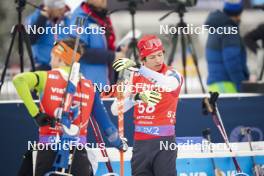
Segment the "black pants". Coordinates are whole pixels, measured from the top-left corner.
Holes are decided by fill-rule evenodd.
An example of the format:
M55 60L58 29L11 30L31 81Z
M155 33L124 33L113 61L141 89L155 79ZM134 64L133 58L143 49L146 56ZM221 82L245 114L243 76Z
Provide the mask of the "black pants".
M23 156L22 164L21 165L17 175L20 176L32 176L33 174L32 158L32 150L28 150Z
M93 171L92 166L88 158L86 150L76 150L73 161L72 166L71 174L75 176L93 176ZM38 151L37 156L36 163L35 176L42 176L48 172L52 170L52 166L56 156L56 152L55 152L51 150L40 150L42 151ZM23 156L27 155L28 157L23 157L23 162L19 171L18 176L32 176L33 174L32 169L33 171L32 162L32 152L29 151Z
M145 140L141 140L135 141L133 148L133 152L131 164L132 170L132 176L176 176L176 166L177 148L171 147L173 148L168 148L168 150L167 151L165 147L161 147L161 142L165 143L164 144L168 143L168 145L172 143L173 143L172 147L176 145L175 140L175 136L172 136L168 137L162 137L157 139Z

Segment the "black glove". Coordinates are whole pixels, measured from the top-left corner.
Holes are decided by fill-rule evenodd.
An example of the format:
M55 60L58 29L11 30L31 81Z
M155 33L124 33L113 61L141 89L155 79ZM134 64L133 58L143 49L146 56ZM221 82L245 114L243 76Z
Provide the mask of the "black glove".
M34 118L35 121L37 125L38 126L40 127L50 125L52 127L56 126L55 125L55 121L56 122L55 118L53 118L48 115L44 113L39 112Z

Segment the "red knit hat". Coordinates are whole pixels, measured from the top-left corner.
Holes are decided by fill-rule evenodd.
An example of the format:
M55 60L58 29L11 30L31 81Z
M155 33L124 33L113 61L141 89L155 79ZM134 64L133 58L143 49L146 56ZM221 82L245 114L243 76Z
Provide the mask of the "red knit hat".
M139 54L141 59L143 59L149 55L155 52L160 51L164 51L164 49L161 41L157 36L153 35L146 35L142 37L138 43L137 46L139 50Z

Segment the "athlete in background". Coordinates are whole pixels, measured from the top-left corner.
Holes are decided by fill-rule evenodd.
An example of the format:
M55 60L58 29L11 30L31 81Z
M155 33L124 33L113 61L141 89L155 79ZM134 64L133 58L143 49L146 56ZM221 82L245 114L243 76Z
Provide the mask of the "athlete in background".
M84 28L87 32L80 34L80 38L86 45L86 54L82 57L80 61L81 65L81 71L85 78L91 80L94 84L106 86L105 85L116 83L115 82L114 74L111 65L115 58L121 58L125 56L127 48L126 47L122 48L119 52L116 52L115 41L115 35L111 20L108 13L107 8L107 4L108 0L84 0L74 11L71 17L71 24L74 25L77 18L85 18ZM73 34L74 36L78 36L76 30Z
M135 127L133 153L131 163L133 176L176 176L176 164L177 150L167 150L160 148L161 143L175 143L175 134L176 112L178 100L183 80L182 76L177 71L172 68L169 68L164 62L164 49L160 39L153 35L145 35L138 43L138 47L142 63L141 66L136 65L134 61L126 58L117 60L114 62L113 66L116 71L119 71L133 67L138 67L138 72L133 73L131 81L133 86L131 93L125 100L125 111L134 106L134 121ZM112 114L117 115L118 114L117 107L117 99L111 106ZM161 96L161 101L157 103L154 97L158 98L157 91Z
M47 29L52 27L58 31L61 29L70 25L70 8L66 5L65 0L43 0L43 4L40 7L44 10L37 9L31 14L27 17L25 23L28 28L29 32L29 37L36 66L36 70L50 70L51 68L50 64L51 58L51 51L53 47L55 41L64 39L70 36L62 32L53 32ZM34 30L41 30L41 28L45 30L44 33L35 32ZM34 29L32 31L29 29Z

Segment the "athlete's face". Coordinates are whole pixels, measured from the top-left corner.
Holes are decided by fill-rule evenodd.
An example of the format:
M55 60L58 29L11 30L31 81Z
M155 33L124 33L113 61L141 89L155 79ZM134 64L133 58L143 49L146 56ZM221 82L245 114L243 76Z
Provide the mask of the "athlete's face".
M143 60L144 67L145 65L146 67L155 71L157 71L161 70L162 66L164 62L164 55L163 51L159 51L155 52L145 58L145 60Z
M65 65L63 61L58 57L56 56L52 53L51 56L51 67L53 68L57 68L61 66Z

